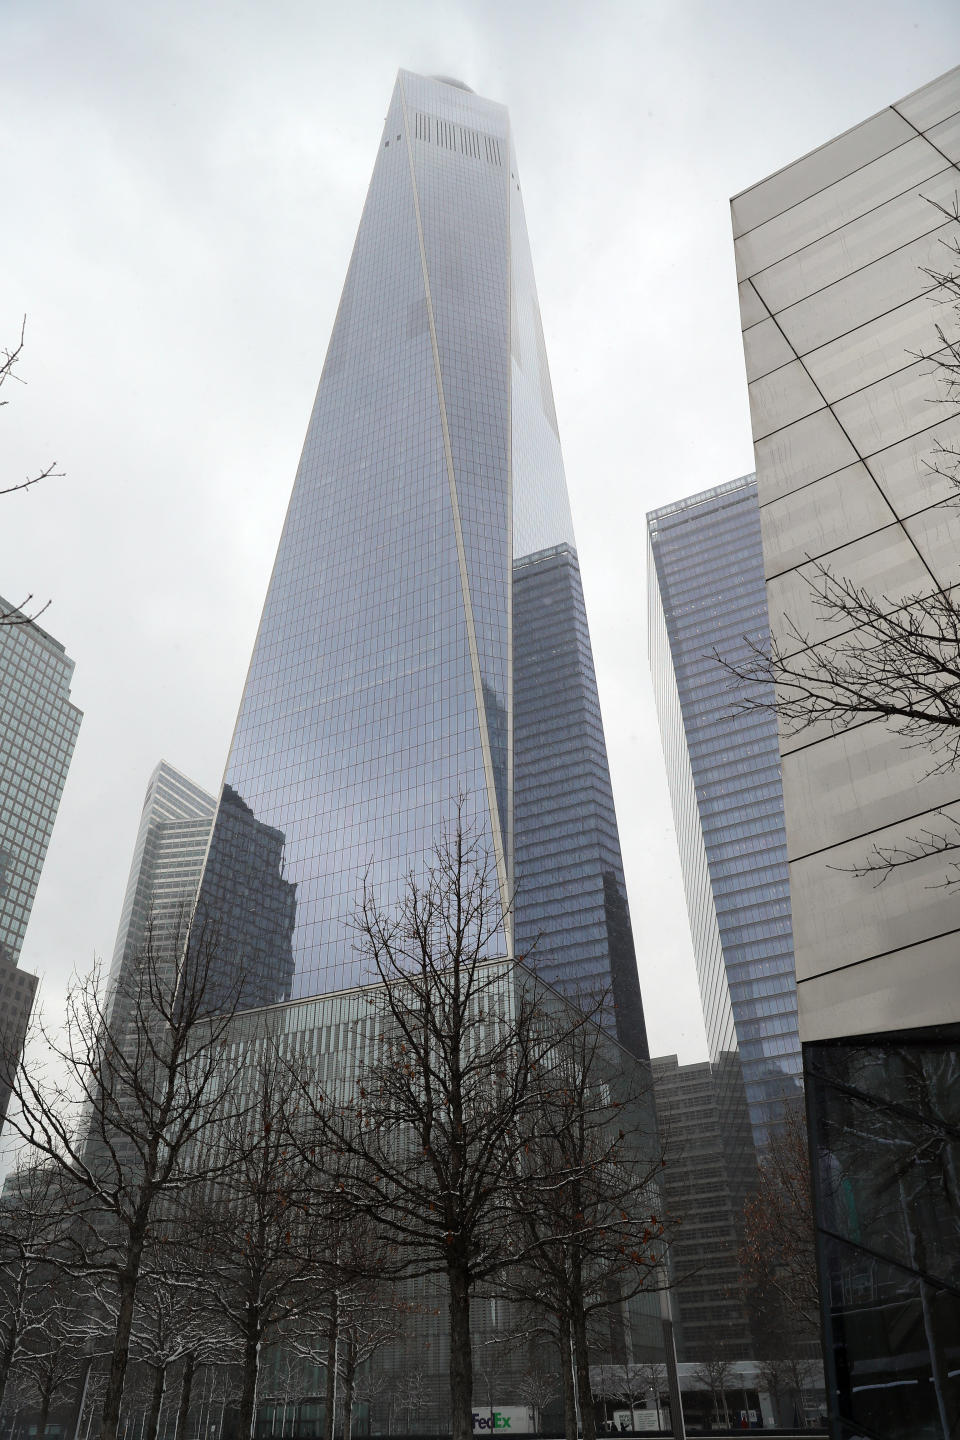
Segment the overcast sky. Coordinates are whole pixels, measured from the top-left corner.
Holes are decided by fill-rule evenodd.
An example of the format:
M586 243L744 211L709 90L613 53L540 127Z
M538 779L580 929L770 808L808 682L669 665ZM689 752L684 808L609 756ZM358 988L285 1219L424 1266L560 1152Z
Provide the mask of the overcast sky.
M960 61L960 9L954 0L672 0L442 0L231 0L138 0L1 0L0 71L5 117L0 162L0 344L9 344L28 314L24 380L0 415L0 476L5 484L56 459L67 476L0 503L0 594L53 600L43 622L76 659L73 698L86 713L20 963L42 975L45 1010L56 1011L71 969L111 952L147 777L162 756L212 791L218 787L285 509L397 67L455 76L511 108L592 632L653 1053L707 1054L646 659L645 511L753 469L729 223L728 198Z

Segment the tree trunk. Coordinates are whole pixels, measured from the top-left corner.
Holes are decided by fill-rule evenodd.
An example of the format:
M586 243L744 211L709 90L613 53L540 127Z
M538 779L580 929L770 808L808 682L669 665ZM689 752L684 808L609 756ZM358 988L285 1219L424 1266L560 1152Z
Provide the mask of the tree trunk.
M41 1392L41 1405L38 1418L36 1433L36 1440L44 1440L46 1433L49 1413L51 1406L51 1390Z
M472 1440L473 1430L472 1418L473 1382L470 1319L470 1279L467 1264L454 1262L448 1266L450 1359L449 1373L451 1415L451 1440Z
M132 1240L125 1270L118 1278L118 1306L116 1328L101 1420L100 1440L116 1440L119 1424L125 1377L129 1355L129 1346L139 1273L142 1243Z
M22 1311L22 1305L18 1303L14 1314L11 1315L9 1326L0 1354L0 1408L2 1408L3 1399L19 1336Z
M256 1421L257 1397L259 1374L260 1346L260 1335L259 1314L251 1308L248 1312L248 1321L244 1336L243 1357L243 1375L238 1415L238 1432L239 1440L252 1440Z
M352 1440L352 1415L356 1374L356 1345L354 1337L347 1336L345 1346L343 1389L343 1440Z
M339 1332L339 1296L335 1290L331 1297L331 1305L327 1341L325 1399L324 1432L325 1440L334 1440L336 1416L338 1348Z
M180 1396L178 1407L175 1431L175 1440L185 1440L191 1399L192 1384L196 1367L196 1352L189 1352L185 1357Z
M558 1345L563 1405L565 1440L577 1440L578 1428L576 1393L573 1370L570 1325L568 1316L565 1312L559 1316L558 1329Z
M157 1440L161 1414L166 1385L166 1363L153 1366L155 1374L146 1432L146 1440Z
M582 1279L579 1254L572 1259L570 1291L572 1327L582 1430L584 1440L596 1440L596 1415L591 1386Z

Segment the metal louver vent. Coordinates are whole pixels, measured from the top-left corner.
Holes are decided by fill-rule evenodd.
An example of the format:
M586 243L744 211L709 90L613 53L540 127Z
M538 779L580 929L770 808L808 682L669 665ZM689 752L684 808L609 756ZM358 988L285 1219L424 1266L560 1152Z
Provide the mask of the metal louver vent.
M498 138L422 112L414 112L414 134L416 139L428 143L435 143L445 149L498 166L502 166L501 144Z

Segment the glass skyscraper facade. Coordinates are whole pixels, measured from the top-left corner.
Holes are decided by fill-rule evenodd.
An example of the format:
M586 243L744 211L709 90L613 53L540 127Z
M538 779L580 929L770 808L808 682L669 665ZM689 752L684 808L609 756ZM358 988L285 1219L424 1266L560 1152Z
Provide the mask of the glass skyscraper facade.
M0 691L0 1041L4 1054L14 1059L19 1056L37 985L37 977L17 967L43 864L83 715L70 699L70 686L74 665L62 644L0 597ZM8 1094L0 1083L0 1119L5 1112Z
M735 696L717 655L736 662L747 657L749 641L762 644L769 635L756 479L748 475L648 514L650 656L711 1058L728 1084L736 1084L738 1054L755 1146L762 1147L785 1102L802 1094L787 859L776 718L766 710L735 714ZM732 1096L728 1112L740 1112Z
M350 923L366 880L386 906L399 896L408 872L422 865L457 808L496 862L505 916L497 951L526 953L561 988L612 987L619 1038L637 1054L647 1053L638 981L554 405L507 110L453 81L399 73L309 426L235 730L200 893L199 911L217 915L223 949L242 970L244 1002L257 1006L339 989L361 981ZM272 895L270 905L243 902L253 892Z
M162 945L171 937L176 940L193 910L216 809L216 799L163 760L150 776L139 824L109 975L108 992L114 997L120 979L141 954L150 933L154 942Z

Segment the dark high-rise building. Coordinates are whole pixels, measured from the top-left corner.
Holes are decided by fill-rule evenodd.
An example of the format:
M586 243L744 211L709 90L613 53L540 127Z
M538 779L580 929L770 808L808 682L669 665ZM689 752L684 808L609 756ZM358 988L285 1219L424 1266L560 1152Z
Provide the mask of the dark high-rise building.
M7 1064L19 1058L38 980L36 976L19 969L17 964L82 716L70 699L70 683L74 667L62 644L0 597L0 733L0 1045ZM9 1092L0 1081L0 1120L5 1112Z
M513 583L515 808L515 846L517 887L516 942L518 954L528 953L547 979L563 991L581 983L587 992L609 988L614 1000L619 1031L641 1055L644 1025L636 977L636 958L626 898L616 820L578 563L574 547L564 544L516 560Z
M150 778L139 825L109 977L109 1013L117 1034L129 1033L137 1005L137 966L148 951L152 961L148 968L172 966L180 955L195 905L218 804L214 797L162 760ZM203 941L204 954L213 958L212 983L232 1000L233 963L244 973L257 976L280 999L288 998L292 967L290 942L295 914L295 887L282 875L283 835L255 820L247 807L225 786L220 808L223 850L231 862L222 868L220 888L206 900L216 917L215 927Z
M742 1360L756 1353L758 1347L744 1300L739 1252L743 1242L743 1205L756 1172L751 1168L749 1147L733 1147L729 1144L731 1092L743 1098L743 1086L732 1092L724 1083L724 1075L707 1061L681 1066L675 1055L653 1058L652 1067L657 1114L667 1162L661 1184L673 1240L670 1259L674 1288L670 1298L675 1319L678 1359L687 1362ZM744 1104L741 1125L745 1130L748 1123Z
M769 634L756 478L745 476L648 514L648 569L650 658L710 1053L722 1083L732 1086L728 1109L735 1132L743 1133L738 1074L742 1072L754 1145L761 1148L785 1101L798 1100L802 1092L787 857L776 716L766 710L738 715L729 678L715 657L744 660L750 643L764 644Z
M637 1055L647 1050L617 831L559 440L513 144L506 110L454 81L399 73L310 422L239 713L200 894L200 913L220 915L251 1006L335 990L360 981L350 922L366 878L387 906L399 895L409 869L423 864L460 799L464 817L496 863L505 916L496 951L524 953L567 993L600 986L611 991L619 1038ZM272 899L268 906L242 903L238 873L238 817L272 837Z

